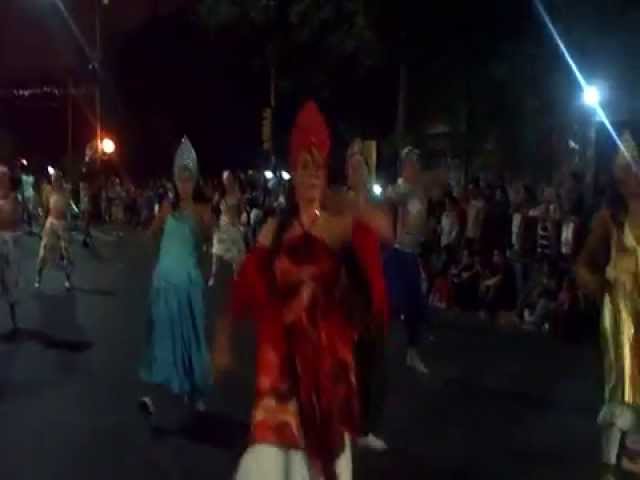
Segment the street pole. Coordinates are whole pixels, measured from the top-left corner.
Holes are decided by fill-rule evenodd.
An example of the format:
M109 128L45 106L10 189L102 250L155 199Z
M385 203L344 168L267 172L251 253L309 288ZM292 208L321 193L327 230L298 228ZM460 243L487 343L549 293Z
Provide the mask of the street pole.
M598 184L598 168L596 158L596 148L597 118L594 112L590 112L587 125L586 164L589 172L590 186L588 193L588 197L587 201L591 203L595 200Z
M68 76L67 95L67 156L70 162L71 162L73 151L73 80L72 76Z
M96 137L98 149L100 149L101 141L102 117L101 100L101 67L102 45L101 33L102 11L102 0L96 0L96 16L95 20L96 26L96 49L95 53L94 66L96 73L96 92L95 96L96 122Z

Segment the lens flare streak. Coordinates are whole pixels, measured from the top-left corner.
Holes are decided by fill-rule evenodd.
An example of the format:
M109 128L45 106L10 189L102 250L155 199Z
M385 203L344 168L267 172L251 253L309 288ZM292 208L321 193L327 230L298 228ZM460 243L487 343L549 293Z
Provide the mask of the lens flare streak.
M575 75L583 91L590 87L575 63L564 43L560 37L552 21L546 11L540 0L533 0L536 6L545 23L549 29L554 39ZM598 117L603 123L612 136L620 150L624 153L625 157L634 168L636 168L620 139L610 122L602 106L599 104L592 105Z
M58 7L70 28L87 56L91 61L97 69L97 61L89 46L87 42L61 0L53 0Z

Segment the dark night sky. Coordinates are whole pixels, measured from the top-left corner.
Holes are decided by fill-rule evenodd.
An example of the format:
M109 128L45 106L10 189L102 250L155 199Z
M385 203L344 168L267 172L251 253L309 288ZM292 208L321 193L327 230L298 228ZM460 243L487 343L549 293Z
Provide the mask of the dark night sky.
M255 56L256 45L250 34L231 32L212 34L194 22L193 0L111 0L105 20L106 53L105 74L105 108L109 117L118 121L107 126L117 135L128 164L136 174L165 170L170 163L172 150L182 134L187 132L198 151L205 169L212 171L225 166L245 166L259 156L260 110L266 103L267 77L264 69L248 64L246 59ZM52 0L1 0L0 9L0 85L37 85L43 82L60 83L70 71L76 79L89 78L86 57ZM427 88L442 75L431 65L440 57L447 57L451 51L469 53L467 59L481 63L496 46L515 40L540 24L532 13L531 2L524 0L449 0L445 2L404 1L415 12L414 21L431 30L433 42L424 48L429 54L423 65L414 65L420 83L409 88ZM352 78L347 68L324 105L335 129L340 130L342 117L353 119L361 115L364 132L382 136L390 132L395 118L396 70L380 68L365 79ZM62 156L65 146L65 115L63 102L57 108L37 109L38 120L32 120L34 108L13 107L9 110L22 119L17 121L26 151L44 150L53 157ZM93 2L82 0L64 0L70 12L85 37L93 38ZM82 111L91 108L85 99L76 101L77 121L73 139L79 147L91 134L90 123ZM298 97L280 99L281 108L290 118L303 96L313 96L318 92L300 87ZM308 75L313 75L314 58L302 60ZM465 67L461 60L457 67L463 76Z

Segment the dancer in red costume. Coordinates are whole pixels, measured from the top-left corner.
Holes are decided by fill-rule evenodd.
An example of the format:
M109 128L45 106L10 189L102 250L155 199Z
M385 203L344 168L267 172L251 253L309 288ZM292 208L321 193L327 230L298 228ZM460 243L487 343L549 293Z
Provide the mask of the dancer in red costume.
M374 314L378 321L385 321L387 308L378 237L391 240L391 226L386 216L376 210L341 199L343 208L339 212L322 209L323 200L328 201L327 176L330 136L323 117L314 102L308 102L298 115L290 143L291 171L293 175L293 194L287 210L277 219L271 219L260 233L257 247L249 254L239 272L233 291L233 316L237 318L250 316L257 321L257 387L252 419L250 446L241 459L236 475L237 480L327 479L352 479L350 436L358 433L359 416L353 353L359 327L347 314L348 300L344 286L342 251L351 245L368 279ZM222 322L214 351L214 363L219 373L229 365L229 322Z

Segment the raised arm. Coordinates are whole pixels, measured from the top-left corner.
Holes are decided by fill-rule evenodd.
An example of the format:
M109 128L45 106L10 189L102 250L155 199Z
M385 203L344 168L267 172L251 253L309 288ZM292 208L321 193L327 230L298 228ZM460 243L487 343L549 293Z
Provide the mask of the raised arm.
M269 219L262 228L258 236L257 245L248 254L241 265L233 282L230 303L221 316L215 320L215 336L213 340L212 361L217 370L225 370L231 365L231 336L233 320L255 315L256 311L266 303L268 294L266 272L269 249L276 231L277 223L274 219Z
M394 243L393 227L390 212L387 206L373 203L366 201L361 201L345 192L330 192L325 198L324 206L335 218L340 220L342 231L345 240L350 242L354 223L358 221L362 222L370 227L379 237L381 242L388 243Z
M392 244L394 241L394 233L390 211L385 207L368 203L357 207L356 208L354 214L354 221L359 221L369 226L379 237L383 243Z
M158 213L154 219L149 229L148 233L151 237L156 238L160 236L164 228L166 220L172 211L171 203L167 200L164 200L160 208Z

